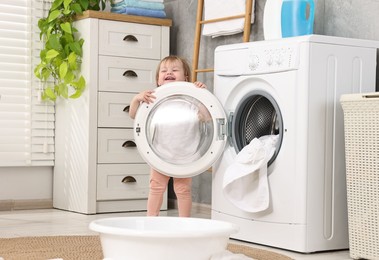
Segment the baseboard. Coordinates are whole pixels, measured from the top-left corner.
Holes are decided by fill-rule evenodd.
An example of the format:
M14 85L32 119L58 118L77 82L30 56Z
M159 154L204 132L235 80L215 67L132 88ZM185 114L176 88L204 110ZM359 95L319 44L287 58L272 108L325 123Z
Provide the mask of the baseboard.
M53 208L53 200L51 199L34 199L32 200L0 200L0 211L24 210L39 209L49 209Z
M24 210L41 209L49 209L53 208L53 200L51 199L35 199L33 200L0 200L0 211ZM202 203L195 203L194 201L192 208L193 212L203 212L207 214L208 212L210 215L211 209L211 205ZM178 209L177 203L177 199L168 199L168 208L171 209Z

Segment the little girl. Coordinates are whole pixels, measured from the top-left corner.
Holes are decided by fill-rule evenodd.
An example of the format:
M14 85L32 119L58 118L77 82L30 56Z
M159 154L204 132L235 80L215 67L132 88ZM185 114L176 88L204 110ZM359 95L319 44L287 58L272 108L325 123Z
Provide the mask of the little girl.
M187 62L183 59L177 56L168 56L161 61L157 69L156 76L156 82L158 87L169 82L180 81L184 81L191 82L190 74L190 68ZM147 211L147 216L158 216L163 200L163 195L167 188L170 177L163 174L151 168L150 183L150 189L148 198ZM178 207L180 217L190 217L192 204L192 197L191 192L192 178L174 178L173 182L174 186L174 190L177 197ZM134 119L137 111L141 103L144 102L148 104L154 102L155 97L153 90L146 90L136 95L132 100L130 106L129 114L132 119ZM200 88L206 88L206 85L201 82L194 82L194 85Z

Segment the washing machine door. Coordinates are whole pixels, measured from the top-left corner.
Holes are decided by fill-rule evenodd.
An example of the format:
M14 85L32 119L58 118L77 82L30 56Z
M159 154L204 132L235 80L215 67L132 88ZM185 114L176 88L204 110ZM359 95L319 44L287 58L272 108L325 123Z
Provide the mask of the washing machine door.
M184 82L172 82L159 87L155 91L156 100L150 104L142 103L137 112L134 124L134 136L137 147L141 155L150 166L163 174L174 177L191 177L199 174L209 169L222 153L224 149L226 141L226 116L222 106L214 95L207 90L195 87L192 83Z

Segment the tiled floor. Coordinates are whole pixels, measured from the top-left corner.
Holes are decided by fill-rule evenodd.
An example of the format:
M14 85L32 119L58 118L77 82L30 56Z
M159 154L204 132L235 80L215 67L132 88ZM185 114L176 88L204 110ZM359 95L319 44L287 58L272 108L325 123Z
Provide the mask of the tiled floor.
M89 223L93 220L101 218L123 216L140 216L146 214L143 212L87 215L52 209L44 210L27 210L5 211L0 211L0 237L4 238L9 237L36 236L61 235L95 235L96 233L88 229ZM252 244L243 243L238 241L232 240L233 243L240 243L259 248L266 249L284 254L297 260L343 260L351 259L348 250L322 253L306 254L297 253L289 251ZM210 214L205 210L199 210L193 209L193 217L209 218ZM170 210L161 213L161 215L173 216L177 216L177 210Z

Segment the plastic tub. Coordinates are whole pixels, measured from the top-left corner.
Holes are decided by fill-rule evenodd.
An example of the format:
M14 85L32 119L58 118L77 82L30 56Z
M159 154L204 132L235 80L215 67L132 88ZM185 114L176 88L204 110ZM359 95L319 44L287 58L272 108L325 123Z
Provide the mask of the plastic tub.
M100 233L100 239L105 259L114 260L120 259L125 260L129 259L134 260L149 260L153 259L158 260L209 260L211 256L226 249L229 237L233 233L237 232L238 228L234 225L226 222L207 219L193 218L165 217L119 217L115 218L106 218L93 221L89 224L90 229Z

